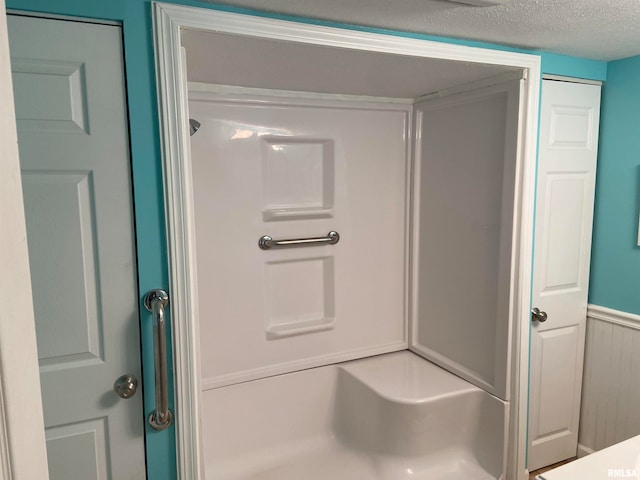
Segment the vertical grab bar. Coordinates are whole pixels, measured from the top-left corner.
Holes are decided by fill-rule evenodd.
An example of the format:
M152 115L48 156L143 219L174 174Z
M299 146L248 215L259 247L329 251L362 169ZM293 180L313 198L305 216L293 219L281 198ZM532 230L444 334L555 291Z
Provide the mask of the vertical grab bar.
M149 416L148 420L151 427L156 430L160 431L165 429L172 423L173 417L172 413L169 409L167 365L165 308L168 306L169 300L168 294L163 290L157 289L149 291L145 296L144 301L145 306L152 314L154 325L153 329L154 345L155 385L155 392L156 408Z

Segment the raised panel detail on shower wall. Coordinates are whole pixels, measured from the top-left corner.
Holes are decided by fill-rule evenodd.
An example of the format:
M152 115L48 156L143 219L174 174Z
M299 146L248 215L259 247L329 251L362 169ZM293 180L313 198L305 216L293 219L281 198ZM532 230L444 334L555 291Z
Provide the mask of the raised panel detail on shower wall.
M267 338L270 339L333 328L335 311L334 288L335 283L333 263L333 257L327 257L266 263L266 325Z
M542 244L539 253L545 261L540 263L542 270L540 274L544 283L541 287L541 295L552 295L568 289L579 289L582 283L580 279L584 277L583 253L584 243L583 239L584 229L582 224L586 217L584 213L586 192L585 185L586 171L575 173L551 173L547 175L547 183L546 196L542 205L545 210L543 218L547 221L542 230Z
M520 80L457 95L426 101L415 106L419 142L416 151L416 205L414 237L415 253L411 349L503 399L508 401L509 351L511 324L510 284L512 273L513 217L514 211L520 92Z
M406 322L405 287L408 131L410 122L410 105L355 102L243 96L232 97L203 92L190 92L190 115L203 125L191 139L201 371L204 390L270 375L406 348ZM259 249L258 240L266 234L275 241L324 237L331 231L339 232L339 243L287 248Z
M266 221L277 220L332 217L334 182L334 162L333 141L327 140L284 139L280 137L267 137L262 139L263 189L265 200L263 215Z
M90 173L71 171L24 171L23 176L24 200L31 265L37 265L39 275L33 275L34 307L36 315L38 351L41 369L45 370L66 367L71 363L101 362L101 323L98 293L97 262L95 255L95 229L93 197L93 187Z

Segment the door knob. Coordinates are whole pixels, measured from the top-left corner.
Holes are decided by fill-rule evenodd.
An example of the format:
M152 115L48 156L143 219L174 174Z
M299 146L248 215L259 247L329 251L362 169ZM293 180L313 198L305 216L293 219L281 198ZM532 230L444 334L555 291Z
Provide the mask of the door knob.
M548 316L546 312L542 311L539 308L535 307L531 309L531 317L532 321L536 320L540 322L544 322L547 320Z
M137 390L138 382L137 378L131 374L126 374L119 377L115 382L113 387L115 391L120 397L124 399L128 399L134 396Z

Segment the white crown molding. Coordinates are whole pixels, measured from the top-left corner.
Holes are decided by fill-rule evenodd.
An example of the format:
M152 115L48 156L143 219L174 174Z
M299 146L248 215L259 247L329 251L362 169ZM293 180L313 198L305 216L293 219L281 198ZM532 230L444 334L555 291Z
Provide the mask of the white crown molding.
M640 315L638 315L622 311L596 305L589 304L587 310L587 317L598 320L638 330L640 330Z
M518 372L514 377L512 396L514 422L511 431L513 446L509 454L510 471L516 472L512 478L525 478L528 353L529 310L530 306L534 190L540 83L540 57L536 55L486 49L475 47L281 20L214 10L153 2L155 51L162 152L172 308L171 312L173 340L178 476L183 480L204 480L200 438L200 408L201 382L199 373L197 295L187 97L187 81L182 58L180 34L184 27L216 32L408 56L525 68L528 80L523 93L522 120L525 124L524 137L519 154L522 158L516 173L519 180L517 187L518 203L514 235L519 246L513 253L514 262L512 304L513 318L524 319L514 326L514 367Z
M520 67L530 69L537 69L540 77L540 56L532 54L495 50L456 44L376 33L283 20L196 7L189 7L158 2L154 2L155 8L168 21L167 26L172 24L174 33L183 28L190 28L223 33L329 46L359 50L429 58L461 61L474 63Z

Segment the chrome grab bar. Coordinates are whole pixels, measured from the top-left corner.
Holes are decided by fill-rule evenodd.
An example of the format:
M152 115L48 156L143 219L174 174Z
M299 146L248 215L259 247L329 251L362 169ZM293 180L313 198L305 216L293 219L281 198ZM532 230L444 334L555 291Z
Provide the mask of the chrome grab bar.
M258 244L260 249L265 250L311 246L328 245L332 245L337 244L340 238L339 233L335 231L331 231L324 237L319 237L305 238L281 240L275 240L271 237L267 235L262 236L259 240Z
M145 306L152 314L154 325L153 329L154 345L155 385L155 391L156 409L150 414L148 419L149 423L154 430L164 430L172 423L173 417L172 413L169 409L166 341L166 331L165 310L169 302L168 294L163 289L150 290L145 296L144 301Z

